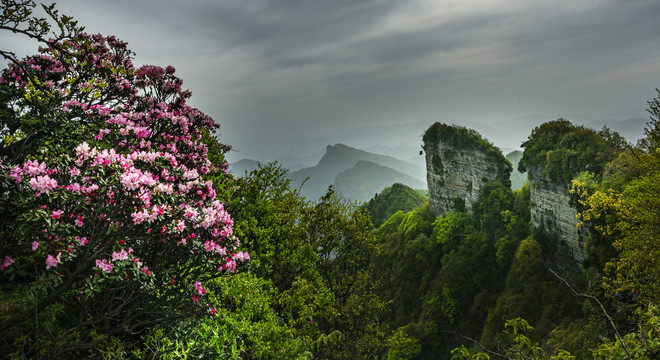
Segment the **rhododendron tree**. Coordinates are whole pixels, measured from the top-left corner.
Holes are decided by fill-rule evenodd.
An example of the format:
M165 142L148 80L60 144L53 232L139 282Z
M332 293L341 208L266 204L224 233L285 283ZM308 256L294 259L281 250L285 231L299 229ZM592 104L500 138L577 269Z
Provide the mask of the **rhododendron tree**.
M22 33L43 42L38 54L17 60L7 50L0 53L11 62L0 76L0 112L2 142L0 148L0 223L1 293L11 294L0 311L0 332L27 333L46 314L57 318L57 329L23 341L43 350L88 349L112 337L129 337L156 324L167 324L186 317L212 314L217 311L206 299L206 281L235 271L249 261L249 254L238 250L239 241L233 234L233 220L216 195L215 185L207 177L223 180L224 168L210 162L206 142L216 126L211 118L186 104L191 92L185 90L173 67L134 66L126 43L111 36L85 34L50 8L45 8L61 29L72 32L46 41L38 28L31 27L32 12L23 13L23 18L10 18L19 10L34 9L33 2L13 2L16 11L0 19L0 28Z

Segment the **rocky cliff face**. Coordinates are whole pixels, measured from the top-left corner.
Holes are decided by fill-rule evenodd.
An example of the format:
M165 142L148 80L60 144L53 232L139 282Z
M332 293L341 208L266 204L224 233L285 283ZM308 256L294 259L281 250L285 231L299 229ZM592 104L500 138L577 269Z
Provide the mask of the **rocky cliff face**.
M587 229L577 229L576 209L571 206L569 191L572 180L585 170L597 177L611 160L615 159L626 147L619 134L605 128L600 131L574 125L564 118L542 124L535 128L523 144L524 152L518 166L519 171L527 171L530 184L531 218L533 226L543 229L548 239L557 245L556 260L559 266L568 267L581 264L587 253L584 240L588 234Z
M570 205L569 185L565 183L552 183L539 176L540 170L530 172L530 185L531 219L533 227L542 228L558 246L558 252L557 257L565 264L570 263L571 258L579 264L585 259L585 244L586 230L577 228L578 221L576 209Z
M498 149L482 138L478 133L464 128L436 123L424 135L424 148L426 160L429 197L431 211L437 216L444 216L448 211L457 210L470 210L478 198L484 185L493 181L502 181L509 187L509 178L511 166Z

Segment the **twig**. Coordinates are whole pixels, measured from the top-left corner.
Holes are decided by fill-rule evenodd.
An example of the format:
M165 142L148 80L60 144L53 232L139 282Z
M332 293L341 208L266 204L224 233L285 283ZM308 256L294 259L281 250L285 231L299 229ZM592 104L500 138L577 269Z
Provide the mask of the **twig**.
M572 291L575 296L582 297L595 301L600 307L602 312L607 320L614 331L616 336L630 360L634 359L633 358L628 349L614 322L613 318L608 314L604 306L595 296L587 294L581 293L574 289L567 280L558 275L556 272L549 268L548 269L553 275L566 284L567 287Z
M479 342L476 340L469 337L452 331L446 330L441 330L442 332L452 334L460 337L470 341L476 344L482 349L486 352L492 355L494 355L503 358L507 358L506 355L493 351L487 348Z

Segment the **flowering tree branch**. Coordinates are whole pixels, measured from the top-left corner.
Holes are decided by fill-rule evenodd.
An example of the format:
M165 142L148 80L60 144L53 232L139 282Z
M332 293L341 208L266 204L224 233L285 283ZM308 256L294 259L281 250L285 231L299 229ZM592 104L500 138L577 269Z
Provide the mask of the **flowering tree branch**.
M87 345L99 341L90 337L92 333L103 334L100 338L142 331L147 327L185 317L216 313L213 304L206 300L204 282L234 272L249 261L249 254L238 250L240 242L233 234L233 220L216 196L216 187L227 179L226 169L210 162L204 136L212 134L217 126L211 118L185 103L191 94L185 90L173 67L143 66L136 69L126 43L111 36L70 34L79 29L70 18L61 16L51 6L43 8L61 30L57 37L46 42L37 55L14 61L0 75L0 111L5 111L0 129L0 289L7 293L31 290L38 297L33 303L12 313L0 313L0 332L19 331L31 317L57 306L66 308L69 316L60 319L61 331L51 343L60 343L72 335L88 337ZM4 18L0 19L0 27L41 41L50 28L45 20L32 18L33 1L3 1ZM204 179L214 174L219 184ZM18 27L25 20L28 27ZM79 343L71 348L88 346Z

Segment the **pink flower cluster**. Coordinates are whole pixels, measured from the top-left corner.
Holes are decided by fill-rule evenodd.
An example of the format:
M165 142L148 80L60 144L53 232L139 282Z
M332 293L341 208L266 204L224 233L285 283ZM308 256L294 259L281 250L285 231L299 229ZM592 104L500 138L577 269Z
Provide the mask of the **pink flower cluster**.
M206 290L203 287L200 281L195 281L193 285L196 290L199 296L200 295L204 295L206 294Z
M213 252L217 253L221 255L226 255L227 253L226 248L223 247L216 243L212 240L209 240L205 242L203 246L205 251L208 252Z
M57 180L50 178L47 174L42 176L37 176L36 178L32 178L29 183L31 188L37 192L37 194L46 194L57 187Z
M97 259L96 262L96 267L103 271L103 272L108 273L112 271L113 269L114 264L105 259Z
M5 256L5 258L3 262L0 266L0 270L3 270L10 266L14 263L14 260L9 257L10 256Z
M56 257L53 257L51 254L47 255L46 264L46 269L49 269L56 266L60 263L61 259L61 253L62 252L58 253Z
M128 252L124 249L122 249L118 252L113 252L112 255L112 260L115 261L121 261L128 260L128 258L129 254L133 252L133 248L129 248Z
M250 254L236 249L239 243L233 234L233 220L217 197L213 183L201 178L212 170L207 147L201 140L203 133L212 133L216 126L211 118L186 104L191 93L181 88L182 81L174 75L174 68L152 66L134 67L126 44L111 37L81 34L74 39L40 50L41 54L30 58L23 64L9 66L0 79L0 83L36 95L46 92L60 104L64 119L83 122L93 129L71 153L53 155L33 154L37 159L0 169L3 174L12 178L12 189L27 205L25 212L37 209L39 218L32 222L31 237L23 243L33 251L23 257L6 256L0 270L4 270L16 261L32 261L43 265L45 252L45 270L69 266L84 255L96 260L85 276L93 276L100 269L100 275L122 271L128 280L142 283L154 275L170 274L191 259L196 262L194 270L167 285L178 287L195 301L206 292L199 280L190 289L190 279L204 279L204 275L217 270L219 254L220 270L234 273L238 265L249 261ZM126 266L137 267L138 271L125 271ZM93 72L79 69L82 63ZM67 81L69 75L78 79L74 82ZM102 96L86 96L91 91ZM36 77L39 87L32 83Z

